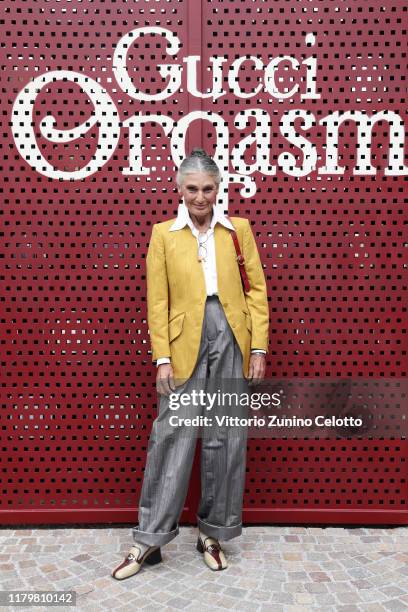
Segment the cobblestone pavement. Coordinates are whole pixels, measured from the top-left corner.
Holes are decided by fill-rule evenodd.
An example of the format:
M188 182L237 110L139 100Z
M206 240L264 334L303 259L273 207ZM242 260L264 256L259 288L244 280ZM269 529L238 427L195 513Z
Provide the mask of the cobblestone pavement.
M124 557L132 543L130 526L92 528L4 528L0 530L0 586L2 590L73 590L77 592L77 606L61 608L66 611L143 610L222 610L292 612L314 610L352 612L361 610L366 612L397 611L408 609L408 527L368 528L281 526L251 526L244 528L243 536L222 544L230 564L227 570L212 573L204 564L201 556L195 548L197 530L193 527L181 527L179 536L162 549L163 563L153 566L144 566L139 574L121 582L113 579L109 573ZM2 611L62 610L54 607L32 607L2 606Z

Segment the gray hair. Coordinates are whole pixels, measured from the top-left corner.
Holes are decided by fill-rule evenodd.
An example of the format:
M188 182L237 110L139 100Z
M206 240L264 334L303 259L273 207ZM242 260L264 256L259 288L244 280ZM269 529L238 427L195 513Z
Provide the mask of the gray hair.
M218 187L221 181L221 174L219 168L213 159L201 148L194 148L191 152L181 163L178 171L176 175L176 182L179 187L186 174L200 172L212 175Z

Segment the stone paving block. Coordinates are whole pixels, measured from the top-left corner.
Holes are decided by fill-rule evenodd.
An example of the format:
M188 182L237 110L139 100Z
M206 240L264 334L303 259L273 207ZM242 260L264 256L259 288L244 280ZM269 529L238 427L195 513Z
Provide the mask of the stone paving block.
M347 581L342 581L340 582L334 582L326 583L327 589L330 592L336 593L343 592L349 592L350 590L350 583Z
M301 580L305 580L308 578L308 574L304 571L291 571L293 572L288 572L288 577L290 581L295 580L293 581Z
M242 599L246 596L246 590L244 589L228 586L230 587L225 588L222 594L232 597Z
M367 579L371 577L373 573L370 569L360 568L351 568L350 570L346 570L346 572L351 580L362 579L367 578Z
M331 578L324 572L310 572L310 579L315 582L331 582Z
M234 583L235 585L245 589L245 590L250 591L255 590L259 588L260 580L256 578L249 578L251 577L246 578L239 576L238 577L234 577Z
M336 593L336 597L338 601L342 604L352 604L356 603L361 602L361 599L358 593L359 592L354 591L352 592L342 592Z
M177 610L182 610L191 604L189 600L182 597L174 597L168 601L167 604L169 606L176 609Z
M24 587L20 584L16 584L16 581L14 577L12 579L6 580L1 580L1 590L10 591L19 590L17 589L25 590L29 590Z
M298 593L305 592L305 583L303 582L294 582L290 580L288 582L283 585L283 590L287 592L294 593Z
M316 609L320 610L327 610L329 606L334 609L336 605L336 601L335 596L329 593L314 593L314 598L316 606Z
M284 589L283 588L284 584L286 584L286 581L273 580L264 580L260 585L261 589L273 592L279 592Z
M85 572L84 567L78 564L77 566L73 566L71 565L69 569L70 573L77 578L79 578L83 576ZM105 571L106 573L106 569L105 567Z
M221 595L214 595L210 598L213 603L215 608L227 609L231 610L235 610L236 608L237 603L236 599L227 596L223 594L219 594Z
M350 577L347 572L343 571L333 571L335 572L331 572L331 575L332 581L337 583L344 582L350 582Z
M303 593L295 593L294 596L294 600L296 604L307 605L311 605L315 602L315 598L312 594L305 592L301 592Z
M327 593L328 589L327 585L324 583L306 583L305 582L304 587L306 591L314 594L319 593Z
M240 612L257 612L260 608L259 603L254 602L245 600L243 600L238 603L237 603L235 608L231 608L231 610L236 610ZM198 612L198 608L197 611Z
M174 593L173 593L166 591L155 591L157 592L151 594L150 597L152 601L152 602L163 603L163 604L167 603L170 599L174 598Z
M398 598L402 596L407 595L408 591L396 585L390 585L385 588L379 590L390 598Z
M371 580L363 579L359 579L357 580L351 580L350 583L350 588L356 589L360 591L360 590L373 588L373 581Z
M406 603L399 599L391 599L393 600L388 600L383 602L383 607L384 605L385 610L393 612L402 612L407 611L408 607Z
M337 571L343 571L343 566L342 568L341 564L336 561L330 560L326 561L323 561L321 565L324 570L324 571L332 573L332 572Z
M95 589L94 585L90 584L82 584L74 587L74 589L77 593L77 597L81 597L95 591Z
M259 612L284 612L284 606L273 603L274 604L265 604L260 607Z
M106 610L110 610L115 609L120 606L121 606L121 602L116 598L106 598L106 600L104 596L103 603L103 605Z
M387 598L383 593L379 593L375 587L373 587L370 589L359 590L359 595L361 600L365 605L368 603L374 602L379 603Z
M237 577L233 575L229 575L229 572L224 570L222 576L222 581L223 585L232 587L236 586L239 579ZM214 572L215 579L220 580L221 580L221 573L218 573Z
M251 601L258 602L259 604L262 603L266 602L271 599L273 595L270 591L254 589L255 590L252 590L247 593L250 597Z
M275 602L279 604L293 604L294 602L294 597L291 593L281 592L279 593L274 593L272 597L271 598L271 602Z

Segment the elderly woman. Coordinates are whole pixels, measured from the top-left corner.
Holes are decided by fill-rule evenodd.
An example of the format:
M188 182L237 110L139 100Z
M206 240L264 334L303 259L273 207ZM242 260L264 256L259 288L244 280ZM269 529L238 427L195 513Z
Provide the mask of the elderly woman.
M246 384L264 378L269 318L265 278L254 238L247 219L236 217L230 219L222 214L216 204L221 177L218 165L201 149L195 149L181 163L177 176L178 191L183 200L179 207L177 218L154 225L147 256L147 294L148 320L153 356L157 369L157 390L161 393L158 415L153 424L139 506L138 525L132 529L134 543L125 559L111 574L115 579L124 579L137 573L144 562L151 565L162 561L160 548L178 535L178 524L187 492L197 438L186 426L170 427L168 418L173 415L169 401L173 391L187 393L198 387L200 381L210 381L214 379L244 380ZM214 430L202 435L201 458L201 498L197 514L198 530L197 548L210 570L222 570L228 565L219 540L228 540L242 533L242 504L245 482L246 430L230 428L220 436ZM203 415L203 405L188 404L187 413L191 417Z

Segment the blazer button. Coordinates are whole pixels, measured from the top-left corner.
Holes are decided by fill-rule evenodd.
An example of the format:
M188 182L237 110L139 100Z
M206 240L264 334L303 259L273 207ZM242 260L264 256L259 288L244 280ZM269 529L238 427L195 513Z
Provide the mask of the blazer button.
M226 302L222 302L222 306L225 307L229 306L228 305L228 303Z

